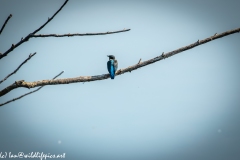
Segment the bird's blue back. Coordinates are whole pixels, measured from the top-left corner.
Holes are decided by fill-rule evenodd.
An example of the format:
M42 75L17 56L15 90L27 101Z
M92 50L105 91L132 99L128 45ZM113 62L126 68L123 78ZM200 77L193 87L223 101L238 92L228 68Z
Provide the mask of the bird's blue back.
M114 79L115 75L115 71L117 70L116 66L117 67L115 62L114 64L114 60L110 59L107 63L108 73L109 71L111 79Z

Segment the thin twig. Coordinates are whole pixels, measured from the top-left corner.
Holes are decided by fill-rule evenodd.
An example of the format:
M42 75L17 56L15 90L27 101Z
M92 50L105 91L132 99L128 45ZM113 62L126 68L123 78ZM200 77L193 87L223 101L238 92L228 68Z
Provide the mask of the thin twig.
M34 90L20 96L8 101L4 103L0 104L0 106L2 106L9 103L19 99L23 98L23 97L38 91L45 86L42 86ZM63 71L61 72L52 79L54 80L55 79L63 73L65 72Z
M60 76L60 75L64 73L64 71L61 71L60 73L53 78L53 80Z
M161 56L164 57L164 53L163 51Z
M138 63L139 65L141 62L141 57Z
M0 54L0 59L8 55L8 53L9 53L19 46L23 43L29 40L30 37L31 39L31 35L33 35L39 31L53 19L65 5L68 1L69 0L66 0L62 6L58 9L52 17L47 20L47 22L46 22L36 30L33 32L29 34L29 35L22 39L16 44L9 48L6 52L1 55Z
M5 21L0 31L0 35L1 34L3 30L5 27L5 26L9 20L12 16L12 15L11 13Z
M36 52L34 53L29 55L28 58L23 61L17 68L18 69L16 69L11 73L4 78L4 79L0 81L0 84L6 80L8 79L6 78L8 78L17 72L21 67L23 65L29 60L36 54Z
M82 76L73 78L69 78L52 80L44 80L32 82L18 81L17 81L11 85L0 91L0 97L6 94L12 90L17 88L19 87L32 88L40 86L51 85L65 84L83 82L87 82L101 80L109 78L111 76L108 74L102 74L104 75L88 76ZM211 36L205 39L201 40L198 41L186 46L172 51L164 54L164 56L160 55L156 57L142 62L143 63L133 65L123 69L118 70L115 75L120 75L137 69L164 59L170 57L174 55L193 48L216 39L224 37L235 33L240 32L240 27L236 29L227 31L222 33L215 36Z
M118 33L123 32L130 31L130 29L126 29L122 30L109 32L95 33L84 33L80 34L82 33L78 33L70 34L71 33L67 34L60 34L62 35L54 34L46 34L32 35L29 37L33 37L35 38L40 37L44 38L45 37L65 37L80 36L87 36L100 35L104 35Z

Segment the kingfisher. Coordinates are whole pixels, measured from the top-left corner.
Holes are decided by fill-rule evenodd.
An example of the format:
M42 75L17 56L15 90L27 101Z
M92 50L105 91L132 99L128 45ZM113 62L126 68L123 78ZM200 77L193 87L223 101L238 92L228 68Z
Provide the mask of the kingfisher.
M116 72L118 67L118 63L117 60L116 60L114 55L108 55L109 59L109 61L107 63L107 67L108 71L110 74L111 79L114 79L115 75L115 71Z

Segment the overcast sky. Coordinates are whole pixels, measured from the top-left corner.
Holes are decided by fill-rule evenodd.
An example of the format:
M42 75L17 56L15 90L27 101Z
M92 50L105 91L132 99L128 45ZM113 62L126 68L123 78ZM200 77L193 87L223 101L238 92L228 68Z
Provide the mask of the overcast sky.
M87 83L78 83L65 85L47 86L35 93L16 101L0 107L0 152L10 154L40 152L47 154L65 154L67 160L187 160L240 160L240 154L240 49L240 33L232 35L216 40L129 73L118 76L113 80L109 79ZM91 33L121 30L125 28L132 31L117 34L82 37L48 38L33 38L16 49L0 60L0 80L15 69L32 53L38 53L16 73L0 85L1 90L17 80L34 81L52 78L63 70L66 71L59 78L70 78L74 77L107 74L107 55L114 54L121 69L136 64L140 59L145 60L159 56L163 52L169 52L215 34L240 27L239 14L240 0L210 0L206 1L186 0L132 1L73 1L68 2L62 10L39 34ZM0 27L9 15L13 15L0 36L0 52L4 53L11 45L35 30L57 11L64 1L0 0ZM25 88L19 88L0 98L0 104L30 91Z

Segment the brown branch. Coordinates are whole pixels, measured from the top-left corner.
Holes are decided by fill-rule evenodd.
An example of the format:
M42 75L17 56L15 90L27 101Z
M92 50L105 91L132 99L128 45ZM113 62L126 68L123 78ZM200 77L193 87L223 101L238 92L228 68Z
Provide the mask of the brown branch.
M20 81L17 81L11 85L0 91L0 96L2 96L6 94L12 90L17 88L19 87L32 88L40 86L51 85L65 84L81 82L87 82L101 80L109 78L109 74L102 74L104 75L90 76L82 76L74 78L59 79L53 80L46 80L31 82L25 82L24 80ZM209 42L213 40L227 36L235 33L240 32L240 28L235 29L227 31L220 34L214 35L202 40L199 40L189 45L164 54L156 57L155 58L144 61L139 64L136 64L123 69L118 70L115 75L120 75L126 73L126 72L130 72L137 69L156 62L161 60L172 56L176 54L193 48L198 46Z
M14 45L14 44L4 53L0 55L0 59L6 56L12 51L23 43L29 40L30 37L31 39L31 35L33 35L39 31L53 19L56 15L65 5L68 1L69 0L66 0L62 6L58 9L52 17L47 20L47 22L46 22L36 30L35 31L31 33L27 36L26 37L21 39L18 43Z
M44 34L46 35L42 34L37 35L33 35L29 36L32 38L33 37L37 38L38 37L43 37L41 38L46 37L65 37L80 36L87 36L100 35L104 35L118 33L123 32L130 31L130 29L124 29L122 30L109 32L95 33L84 33L80 34L82 33L78 33L70 34L71 33L67 34L60 34L62 35L54 34Z
M23 61L17 68L18 69L16 69L11 73L4 78L4 79L0 81L0 84L3 82L12 75L16 73L21 67L23 65L29 60L36 54L36 52L34 53L29 55L28 58Z
M42 86L34 90L20 96L8 101L1 104L0 105L1 106L2 106L9 103L19 99L23 98L23 97L38 91L45 86ZM63 70L62 72L58 74L58 75L53 78L54 79L55 79L63 73L65 72Z
M5 26L9 20L12 16L12 15L11 13L5 21L0 31L0 35L1 34L3 30L5 27Z

